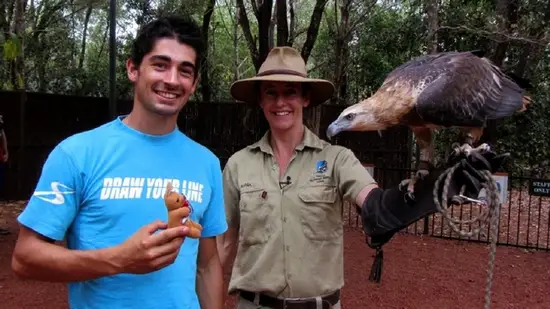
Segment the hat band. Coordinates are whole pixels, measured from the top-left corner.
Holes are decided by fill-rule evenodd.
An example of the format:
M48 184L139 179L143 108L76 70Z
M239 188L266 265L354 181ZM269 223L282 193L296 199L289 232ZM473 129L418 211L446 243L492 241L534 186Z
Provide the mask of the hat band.
M306 78L307 78L307 75L296 71L284 69L275 69L273 70L268 70L257 74L256 76L259 77L269 75L281 74L286 75L293 75L300 76Z

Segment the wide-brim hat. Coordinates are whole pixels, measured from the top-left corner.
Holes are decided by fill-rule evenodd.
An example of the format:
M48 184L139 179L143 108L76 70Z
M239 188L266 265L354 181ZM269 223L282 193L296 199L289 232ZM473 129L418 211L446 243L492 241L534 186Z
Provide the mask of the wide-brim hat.
M309 84L310 103L308 107L312 107L322 103L330 99L335 91L335 87L330 81L322 79L308 78L306 65L302 57L296 49L286 46L274 47L269 53L266 59L261 66L256 76L236 81L230 86L230 93L235 100L241 101L247 103L254 104L258 103L258 98L255 84L260 81L272 81L295 82L305 83Z

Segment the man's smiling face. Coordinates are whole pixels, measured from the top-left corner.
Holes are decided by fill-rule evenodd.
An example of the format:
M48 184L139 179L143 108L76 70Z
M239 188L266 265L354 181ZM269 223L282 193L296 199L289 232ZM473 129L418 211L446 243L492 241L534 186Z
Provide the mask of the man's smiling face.
M146 110L160 115L171 116L178 113L187 102L191 94L195 91L198 78L195 73L196 52L191 46L180 43L174 38L162 38L157 40L152 51L144 56L141 63L138 67L129 59L127 63L127 71L129 79L134 83L135 89L136 101Z

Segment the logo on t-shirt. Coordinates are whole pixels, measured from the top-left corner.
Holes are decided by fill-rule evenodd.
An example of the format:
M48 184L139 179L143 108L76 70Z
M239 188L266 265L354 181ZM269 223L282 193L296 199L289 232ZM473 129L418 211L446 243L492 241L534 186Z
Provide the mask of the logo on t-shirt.
M171 182L174 191L184 194L189 201L193 202L202 203L203 197L203 184L195 181L166 178L127 177L108 177L103 179L103 185L101 189L100 196L100 200L135 199L163 199L167 184Z
M60 205L64 203L65 199L64 195L70 194L74 194L74 190L71 188L61 183L57 182L53 182L49 185L51 186L51 191L35 191L33 195L38 198L42 200L56 205Z

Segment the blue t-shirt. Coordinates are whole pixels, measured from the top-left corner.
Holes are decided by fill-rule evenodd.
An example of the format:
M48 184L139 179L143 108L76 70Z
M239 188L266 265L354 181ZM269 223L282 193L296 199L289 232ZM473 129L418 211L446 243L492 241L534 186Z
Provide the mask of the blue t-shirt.
M144 134L125 125L120 117L115 120L92 130L76 134L64 140L53 149L45 163L34 193L25 209L18 218L20 223L47 237L60 241L67 237L68 248L84 250L105 248L120 244L142 227L156 220L167 221L167 212L163 198L168 181L172 183L173 188L187 197L193 207L191 218L203 226L202 237L216 236L226 231L227 225L224 208L220 160L210 151L176 129L168 135L156 136ZM144 275L120 274L83 282L69 283L69 305L73 309L96 308L127 308L171 308L200 309L195 287L199 239L186 238L174 263L160 270Z

